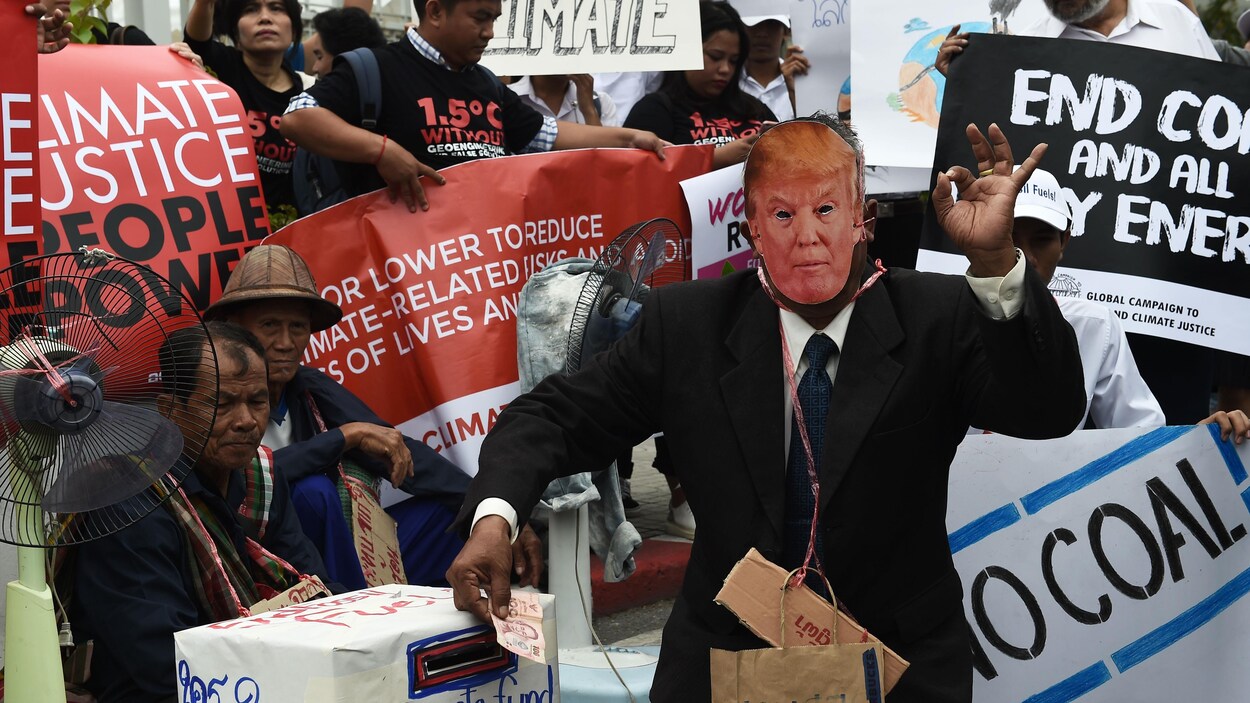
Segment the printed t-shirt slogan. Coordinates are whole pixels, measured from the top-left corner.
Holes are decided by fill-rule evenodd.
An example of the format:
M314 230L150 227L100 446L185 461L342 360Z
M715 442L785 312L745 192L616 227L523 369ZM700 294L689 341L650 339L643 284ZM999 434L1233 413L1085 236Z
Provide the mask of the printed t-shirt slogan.
M649 151L605 149L567 151L476 161L444 169L445 186L425 185L431 209L413 214L380 192L353 199L289 225L266 241L292 247L306 259L325 298L343 307L344 317L334 328L312 335L303 363L324 371L371 406L380 416L474 474L480 442L504 407L519 393L515 318L518 294L529 276L556 261L570 257L596 258L621 231L641 221L659 217L672 219L683 233L691 231L679 181L709 171L713 151L707 147L671 147L662 161Z
M42 254L97 247L146 265L167 278L201 310L220 294L234 262L268 234L268 224L250 133L239 101L231 89L163 47L118 47L70 46L58 53L40 56L40 107L39 124L43 221Z
M1250 191L1250 85L1244 79L1245 70L1211 61L1129 47L1091 42L974 34L966 51L952 64L935 153L934 172L958 164L977 170L964 136L965 125L998 123L1022 160L1036 142L1050 145L1041 166L1055 175L1072 212L1071 239L1051 286L1056 295L1079 297L1106 305L1123 321L1125 330L1250 354L1250 318L1243 314L1250 291L1250 208L1245 197ZM967 263L938 228L931 209L927 216L918 268L963 273Z

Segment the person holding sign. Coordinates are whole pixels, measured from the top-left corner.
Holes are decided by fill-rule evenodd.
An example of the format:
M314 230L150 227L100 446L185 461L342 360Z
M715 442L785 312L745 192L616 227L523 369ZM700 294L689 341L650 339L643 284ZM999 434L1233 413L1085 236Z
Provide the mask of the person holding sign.
M229 47L213 39L215 0L195 0L188 15L184 32L185 40L222 82L234 89L246 111L267 208L271 216L285 211L286 219L295 219L295 201L291 176L296 146L278 131L282 114L290 100L303 89L303 79L286 62L286 53L295 38L301 35L300 5L296 0L227 0L224 4L224 23L235 48Z
M744 63L750 51L748 36L736 10L727 3L701 0L700 5L704 65L702 69L667 73L659 91L646 96L633 107L625 121L625 126L652 131L673 144L716 144L713 166L719 168L742 162L764 123L777 121L776 115L758 99L746 94L741 87Z
M209 322L207 339L198 327L175 331L159 352L163 394L161 412L179 425L188 446L205 446L192 471L163 505L126 529L76 547L69 559L73 589L68 611L77 643L95 641L87 686L100 703L144 703L176 699L174 632L238 617L264 600L316 577L338 593L345 589L330 582L320 556L301 531L286 482L273 472L272 455L260 445L269 409L264 350L252 334L232 324ZM204 403L189 400L217 388L216 415L203 416ZM211 379L212 366L204 360L215 354L218 379Z
M1010 145L997 125L966 130L980 174L956 166L940 175L932 197L942 226L970 261L967 277L872 269L865 257L877 203L864 200L863 146L849 125L820 114L767 128L749 153L743 174L749 237L761 266L720 278L659 288L646 300L640 322L619 343L575 375L550 377L508 405L482 446L479 468L456 524L470 537L448 573L458 607L482 617L506 615L511 564L510 538L548 481L590 465L605 465L624 448L663 430L698 524L682 590L665 629L651 700L661 703L709 700L709 648L737 650L767 646L713 599L731 568L753 548L787 569L798 566L811 543L840 603L911 665L889 697L889 703L968 703L972 694L972 658L959 578L954 569L945 526L947 480L951 461L969 424L1028 439L1065 436L1082 416L1085 402L1075 339L1043 283L1012 242L1013 203L1046 149L1039 144L1017 171Z
M477 159L556 149L599 147L641 148L655 151L662 159L664 142L649 132L615 127L601 127L558 121L531 108L478 61L494 33L494 22L501 14L501 0L412 0L420 22L398 41L375 51L381 77L381 112L367 125L361 112L360 89L350 65L340 61L328 76L290 102L282 123L283 132L300 146L340 162L340 177L350 197L386 186L393 202L401 198L413 213L430 205L420 177L439 185L446 182L436 169Z

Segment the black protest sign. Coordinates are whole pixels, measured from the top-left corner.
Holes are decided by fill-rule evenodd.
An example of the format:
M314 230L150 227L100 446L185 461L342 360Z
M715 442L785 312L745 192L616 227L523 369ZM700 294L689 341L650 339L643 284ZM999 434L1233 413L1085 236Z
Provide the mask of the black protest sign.
M1250 200L1250 167L1250 71L1203 59L1098 42L977 34L950 68L935 154L934 174L956 164L978 170L965 136L966 125L997 123L1009 140L1017 160L1023 160L1035 143L1044 142L1050 146L1041 166L1056 177L1072 210L1072 237L1052 289L1109 305L1124 322L1127 330L1250 353L1250 324L1231 310L1250 296ZM942 232L930 207L920 248L933 252L959 254Z

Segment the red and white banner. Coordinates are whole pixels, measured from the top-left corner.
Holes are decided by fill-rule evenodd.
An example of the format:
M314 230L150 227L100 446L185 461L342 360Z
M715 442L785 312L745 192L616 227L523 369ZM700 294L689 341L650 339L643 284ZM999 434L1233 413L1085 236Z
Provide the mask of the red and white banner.
M1 229L5 250L20 254L27 250L37 253L39 213L37 200L39 165L36 156L38 150L36 25L34 19L25 14L24 3L7 2L0 5L0 88L0 181L3 188Z
M471 162L442 170L447 185L426 185L431 209L413 214L380 192L356 198L287 226L266 242L291 246L307 260L325 298L342 306L346 315L336 327L313 336L303 362L324 371L371 406L378 414L474 474L479 445L501 410L519 393L515 315L519 292L531 274L564 257L596 257L624 228L658 216L674 220L685 234L691 227L679 182L710 170L711 147L673 147L663 162L650 152L634 150L589 150L527 155Z
M39 149L42 191L42 253L77 251L81 246L98 247L146 265L167 278L201 310L218 297L235 261L270 233L249 126L235 92L163 47L70 46L58 53L40 56ZM5 80L13 73L5 63Z

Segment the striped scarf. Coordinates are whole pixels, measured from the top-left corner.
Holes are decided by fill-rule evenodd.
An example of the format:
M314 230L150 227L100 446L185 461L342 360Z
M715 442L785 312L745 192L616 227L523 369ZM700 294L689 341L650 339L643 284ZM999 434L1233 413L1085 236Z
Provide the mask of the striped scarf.
M183 531L195 588L195 596L202 612L210 613L214 622L249 615L248 608L261 600L269 598L297 583L302 578L296 569L249 537L245 537L247 558L239 554L229 533L201 498L188 496L180 486L165 503ZM258 537L264 537L272 504L274 476L271 451L261 446L256 457L244 470L246 494L238 512L240 520L256 528Z

